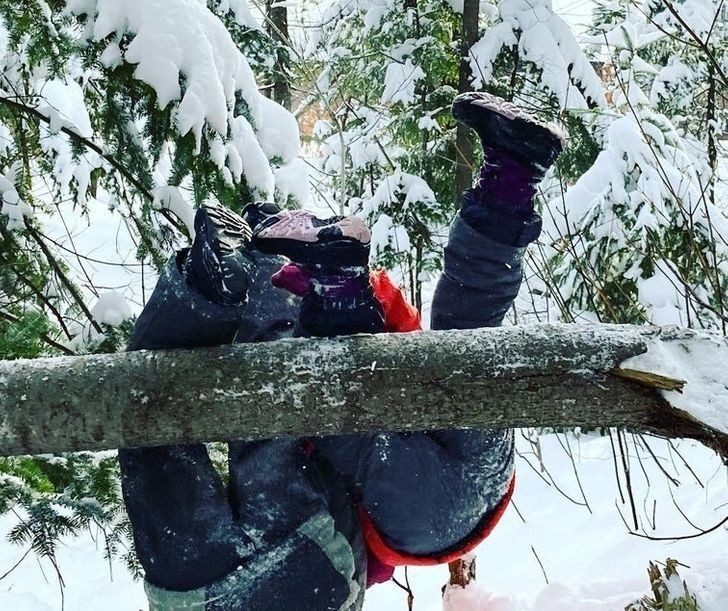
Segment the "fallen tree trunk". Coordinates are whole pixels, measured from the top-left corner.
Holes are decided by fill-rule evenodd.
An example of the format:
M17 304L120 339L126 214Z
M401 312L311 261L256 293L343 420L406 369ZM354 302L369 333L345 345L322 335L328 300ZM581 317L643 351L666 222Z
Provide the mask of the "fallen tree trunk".
M689 338L689 331L610 325L540 325L523 327L316 339L297 339L189 350L151 351L1 362L0 367L0 455L42 453L220 440L473 427L593 427L620 426L664 435L697 438L726 454L726 436L668 405L649 377L615 375L615 369L625 359L645 352L650 342Z

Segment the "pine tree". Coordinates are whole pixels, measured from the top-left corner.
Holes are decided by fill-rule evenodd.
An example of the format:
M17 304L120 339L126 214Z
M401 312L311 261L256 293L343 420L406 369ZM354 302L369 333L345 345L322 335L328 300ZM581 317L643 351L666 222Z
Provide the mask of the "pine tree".
M690 69L674 46L678 43L654 22L648 7L612 3L599 7L592 44L608 60L610 108L600 117L595 134L603 146L594 163L565 194L550 201L547 233L554 249L549 261L550 279L563 316L568 319L594 315L604 322L645 322L703 327L725 327L724 293L728 263L728 220L716 207L712 197L714 180L708 160L720 122L706 119L704 106L697 104L700 95L707 96L711 86L700 88L692 79L702 73L698 66ZM685 38L685 31L674 30L678 40Z

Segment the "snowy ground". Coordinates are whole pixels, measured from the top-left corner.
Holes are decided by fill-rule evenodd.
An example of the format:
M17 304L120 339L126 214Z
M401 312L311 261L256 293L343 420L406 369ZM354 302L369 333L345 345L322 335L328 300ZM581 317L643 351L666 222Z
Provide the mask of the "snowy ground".
M681 541L651 541L629 535L619 512L631 523L630 506L621 502L616 485L609 439L568 436L568 444L577 467L584 494L580 492L564 436L541 436L542 459L555 483L544 482L550 476L530 468L526 460L539 469L532 447L521 438L515 499L499 526L478 551L478 582L488 593L478 611L617 611L648 589L647 561L675 558L690 567L679 571L699 596L703 611L724 611L728 606L728 538L725 525L708 535ZM670 485L647 453L642 450L644 473L638 462L636 450L631 450L631 468L638 519L653 536L691 535L697 532L680 513L680 509L696 526L705 529L719 522L728 512L728 472L713 453L690 441L675 444L696 475L686 470L678 454L657 440L649 442L664 469L680 481L680 486ZM71 611L134 611L148 608L140 582L133 582L120 564L114 563L112 580L109 567L91 536L67 542L58 555L65 583L65 609ZM28 556L11 574L0 581L0 609L19 611L45 611L61 609L60 591L50 563ZM409 576L415 596L415 611L440 611L440 589L446 580L446 568L410 569ZM405 593L392 583L369 590L365 611L407 610ZM4 542L0 546L0 575L13 566L26 551ZM6 533L14 520L8 516L0 520L0 530ZM654 506L656 529L650 528ZM564 493L582 504L578 505L564 497ZM590 508L583 506L585 496Z

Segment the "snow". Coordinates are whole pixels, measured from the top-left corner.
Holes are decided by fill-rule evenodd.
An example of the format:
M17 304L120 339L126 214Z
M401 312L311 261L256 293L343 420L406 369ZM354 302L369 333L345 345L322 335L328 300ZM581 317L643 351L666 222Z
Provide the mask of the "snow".
M49 119L49 126L41 125L41 148L53 158L53 174L60 187L63 196L69 196L71 183L74 179L78 189L80 201L85 202L85 195L92 171L101 165L101 158L96 152L87 149L80 156L74 153L69 136L59 132L63 127L82 137L88 139L92 138L93 132L89 115L85 103L82 88L73 80L63 81L58 79L46 80L41 79L35 82L35 89L39 97L38 111Z
M558 98L562 108L588 108L588 100L601 107L606 107L603 87L596 73L577 42L569 26L554 12L551 0L501 0L497 6L501 21L486 30L484 35L470 50L470 62L475 88L482 88L491 81L493 74L493 63L504 49L517 47L521 58L534 63L541 71L540 81Z
M648 278L637 278L638 294L639 302L646 307L648 323L661 326L673 325L686 326L689 320L686 304L683 294L684 284L667 261L660 260L655 263L655 269L653 275Z
M381 96L381 104L402 102L404 104L408 104L413 102L415 95L415 86L417 81L425 77L425 74L421 67L413 64L411 59L407 58L404 63L394 62L388 65L386 71L383 92Z
M391 202L396 202L399 198L403 198L405 207L410 204L417 202L422 202L426 204L433 204L437 201L435 194L426 182L418 176L399 171L385 178L378 186L373 196L363 203L363 213L368 215L375 213L383 206Z
M0 120L0 156L6 156L11 148L13 144L12 134L7 126Z
M250 65L233 41L221 20L197 0L70 0L66 10L77 15L86 15L88 35L94 40L113 39L103 54L102 60L107 66L118 65L122 60L135 65L135 77L154 88L160 109L172 104L175 124L180 135L194 133L198 153L204 137L225 156L214 158L227 180L245 178L260 198L270 198L273 192L273 175L267 159L279 158L289 164L298 154L298 131L292 115L260 94ZM260 28L245 0L220 0L220 10L232 11L237 22L247 27ZM122 58L118 49L121 35L132 34ZM239 94L246 107L244 115L236 115L236 98Z
M291 198L297 207L306 207L311 200L311 195L309 181L309 168L305 161L300 158L296 158L293 162L274 170L276 198L274 199L282 205L286 205Z
M228 102L232 101L236 89L240 88L247 77L241 65L245 60L235 48L232 40L220 21L195 0L182 0L173 3L166 0L97 0L93 27L94 40L103 40L113 33L120 34L127 30L135 35L126 49L125 57L128 62L136 65L135 76L152 87L157 94L159 107L164 108L173 100L180 100L176 115L179 132L183 135L192 129L199 141L205 121L223 135L227 130ZM185 78L185 93L180 92L180 76Z
M222 13L230 11L234 14L236 22L240 25L252 29L262 30L262 28L258 20L253 15L248 4L248 0L218 0L218 11Z
M0 209L0 213L7 216L7 225L10 230L16 229L20 229L24 227L24 218L32 216L33 212L29 205L21 199L16 189L15 184L20 168L19 164L15 164L6 171L4 175L0 175L0 196L2 200L2 205Z
M59 79L51 80L41 80L35 83L35 89L41 100L36 109L49 119L51 131L56 133L63 127L68 128L84 138L90 138L93 134L90 118L86 108L82 89L73 79L66 82Z
M277 158L284 164L292 163L300 154L300 138L298 124L295 117L278 103L261 95L260 102L260 113L257 133L262 149L270 160Z
M167 209L174 213L184 224L188 232L190 239L194 239L195 234L194 221L195 211L190 202L184 196L180 188L175 186L166 185L155 187L152 192L155 209Z
M649 562L674 557L691 568L679 567L680 575L698 596L702 611L724 611L728 593L728 577L723 569L728 562L725 528L697 538L678 541L651 541L629 535L618 511L628 516L631 510L619 499L609 439L583 435L542 435L538 445L547 472L542 473L532 445L518 436L517 483L514 501L495 530L477 550L477 593L467 593L451 588L447 595L450 603L472 598L481 603L472 611L616 611L650 590L646 570ZM647 533L657 536L683 535L696 533L670 501L670 495L690 520L705 529L721 520L728 500L727 471L713 453L694 442L676 441L675 447L695 471L695 477L686 470L674 450L665 441L650 439L649 444L663 468L680 482L670 485L645 449L630 442L629 451L638 518ZM148 608L141 583L132 581L121 561L112 561L113 581L103 554L102 538L66 539L59 549L60 568L66 581L65 608L74 611L125 611ZM0 608L16 611L60 611L60 593L49 561L28 557L1 583ZM409 568L409 579L415 595L414 610L442 611L441 587L447 582L447 567ZM391 582L369 589L364 611L406 609L406 594ZM0 545L0 570L5 571L20 559L25 549L7 544ZM584 506L569 454L573 456L590 510ZM0 518L0 532L8 532L15 518ZM651 528L653 501L657 500L655 529ZM546 584L534 550L550 581ZM557 488L582 503L576 504L565 497ZM458 605L453 611L471 611ZM395 576L403 582L402 569ZM646 472L637 465L638 458Z
M79 214L71 201L63 202L53 209L53 214L38 214L51 252L64 261L70 276L81 290L87 304L93 304L99 296L88 285L106 288L124 295L134 313L138 313L154 286L156 274L148 259L144 264L137 260L137 246L123 216L113 211L113 200L109 194L99 190L96 200L89 200L89 218ZM69 250L79 252L81 257L70 256Z
M111 326L117 326L132 317L132 312L130 307L123 295L116 291L109 291L100 295L96 303L91 309L91 315L96 322L107 324Z
M728 360L728 339L691 330L686 330L681 332L676 332L677 339L666 340L657 338L650 342L646 353L629 359L621 364L621 368L652 372L687 382L681 391L661 391L664 398L674 407L685 411L701 422L728 435L728 378L726 374L726 364Z
M274 188L274 176L265 154L249 121L245 117L239 116L232 119L231 130L231 139L225 146L227 157L227 166L236 180L240 180L243 175L249 185L253 186L261 199L268 200L272 199Z

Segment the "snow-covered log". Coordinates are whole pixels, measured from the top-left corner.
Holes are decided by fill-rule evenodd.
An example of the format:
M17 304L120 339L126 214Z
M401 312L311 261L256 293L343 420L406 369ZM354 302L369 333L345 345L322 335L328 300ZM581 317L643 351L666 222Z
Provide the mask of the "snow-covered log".
M728 344L724 338L680 329L601 325L538 325L475 330L345 337L330 339L294 339L263 343L230 345L207 349L138 352L0 362L0 454L41 453L245 438L256 439L285 435L306 436L378 431L400 431L468 427L585 427L620 426L664 435L697 438L728 456L728 372L725 367ZM674 397L696 400L690 414L671 406ZM682 382L673 378L688 378L682 396L676 393ZM683 356L685 376L679 375Z

